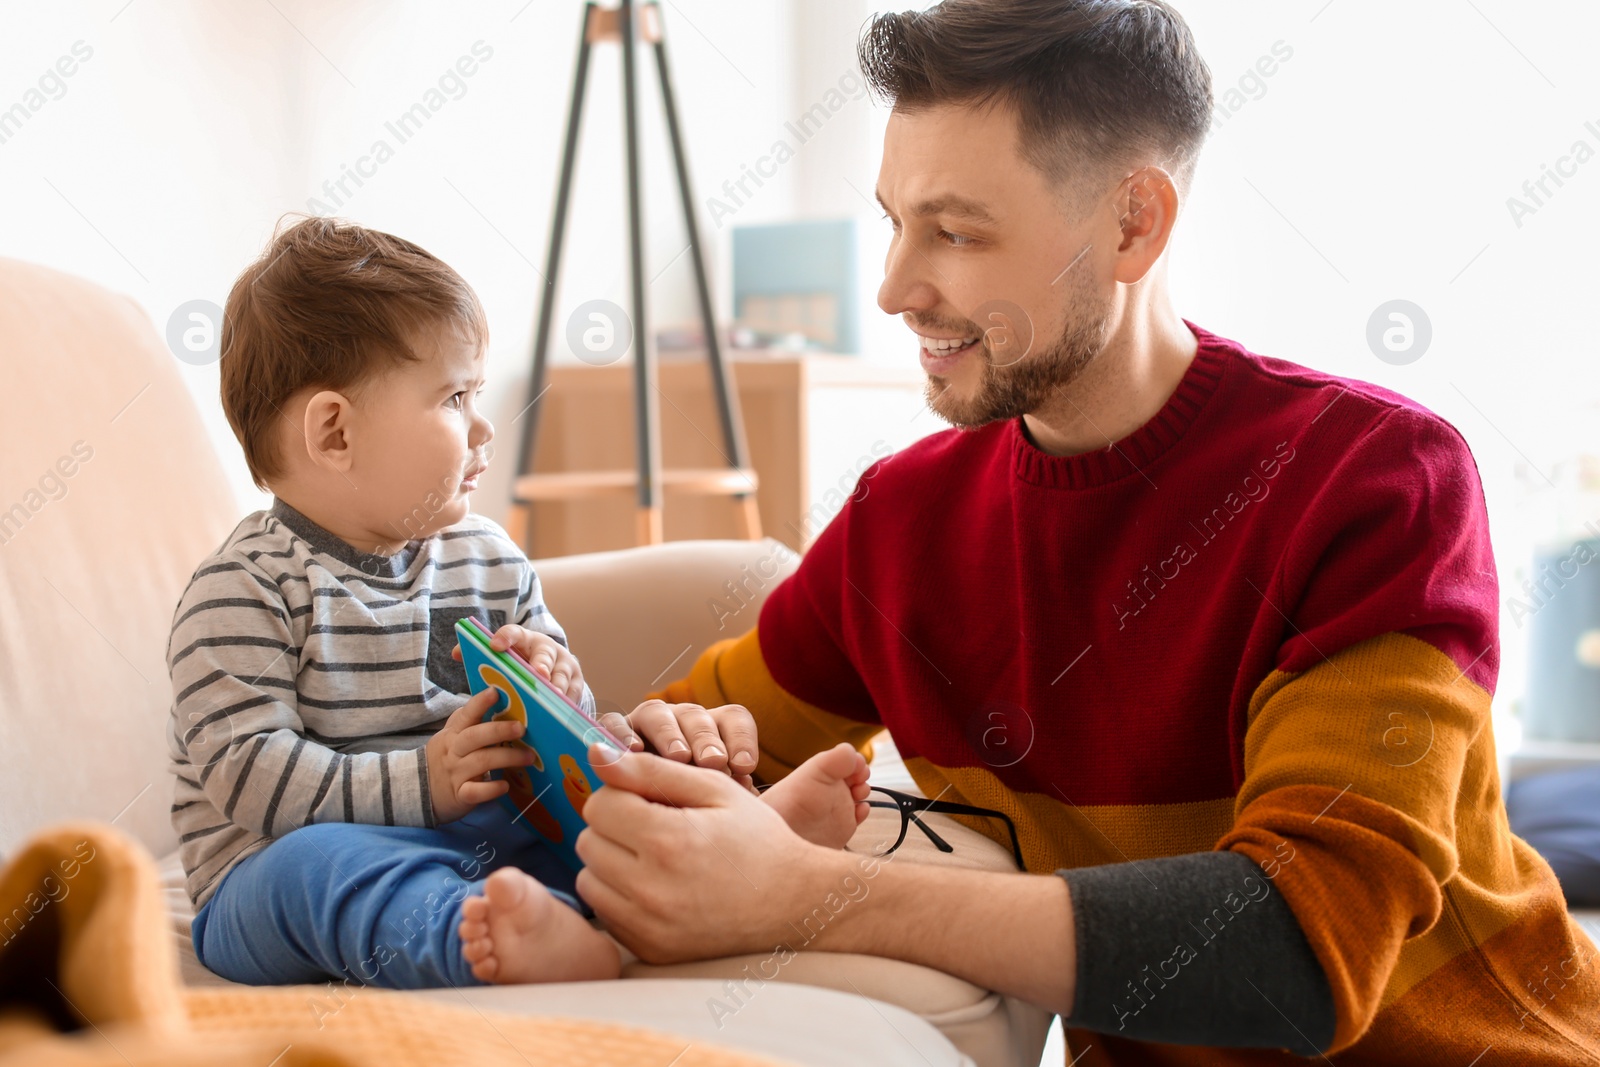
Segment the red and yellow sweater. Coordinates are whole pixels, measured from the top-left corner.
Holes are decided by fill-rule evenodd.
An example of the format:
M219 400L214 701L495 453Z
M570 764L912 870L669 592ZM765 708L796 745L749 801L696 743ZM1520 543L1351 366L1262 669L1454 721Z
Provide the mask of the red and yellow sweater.
M712 647L667 693L670 699L747 705L759 723L760 776L771 781L841 738L864 748L886 726L924 793L1005 811L1015 819L1030 871L1048 873L1226 850L1250 859L1282 896L1323 972L1332 1003L1331 1052L1344 1064L1600 1064L1600 989L1593 945L1568 917L1551 869L1510 831L1500 794L1489 712L1497 665L1497 586L1479 477L1468 448L1451 425L1391 391L1260 356L1193 326L1201 348L1173 396L1150 422L1109 449L1056 458L1033 446L1019 420L932 436L868 468L850 500L763 607L755 631ZM1073 1043L1093 1048L1080 1063L1289 1063L1287 1052L1159 1045L1103 1025ZM1115 1013L1123 1023L1157 991L1147 972L1102 993L1130 998Z

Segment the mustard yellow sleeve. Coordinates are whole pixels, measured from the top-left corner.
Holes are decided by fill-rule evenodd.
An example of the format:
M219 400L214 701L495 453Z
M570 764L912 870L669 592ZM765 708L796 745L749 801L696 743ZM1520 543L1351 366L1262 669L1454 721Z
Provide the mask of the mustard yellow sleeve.
M1510 833L1501 800L1490 722L1490 695L1431 643L1392 632L1346 648L1306 672L1270 674L1252 700L1245 744L1245 779L1236 800L1236 823L1217 845L1254 858L1288 902L1329 980L1339 1023L1329 1052L1345 1049L1368 1033L1383 1010L1398 1018L1424 1018L1450 1055L1414 1061L1441 1064L1491 1030L1480 1013L1444 1018L1444 1002L1471 1002L1493 974L1537 973L1546 960L1574 957L1579 950L1550 867ZM1510 981L1506 1010L1542 1011L1540 1001L1518 1007L1521 990ZM1543 1023L1560 1028L1565 1007L1558 1002L1543 1014Z
M755 775L760 782L772 782L782 778L809 757L846 740L870 761L873 751L871 741L882 729L881 725L846 718L805 703L782 689L772 676L762 656L756 628L741 637L716 642L701 654L687 675L649 696L676 703L695 703L710 707L734 703L746 707L755 719L758 733L759 759Z

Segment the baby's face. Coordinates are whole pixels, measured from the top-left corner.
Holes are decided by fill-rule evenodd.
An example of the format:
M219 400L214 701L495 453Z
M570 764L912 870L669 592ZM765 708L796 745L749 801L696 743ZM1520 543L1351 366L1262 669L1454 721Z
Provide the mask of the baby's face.
M477 478L488 465L493 427L477 406L484 381L485 353L441 326L420 331L411 341L420 360L404 363L370 385L356 402L358 424L350 479L359 490L348 499L360 500L364 520L376 531L403 541L423 537L462 520L469 511L469 493L477 487Z

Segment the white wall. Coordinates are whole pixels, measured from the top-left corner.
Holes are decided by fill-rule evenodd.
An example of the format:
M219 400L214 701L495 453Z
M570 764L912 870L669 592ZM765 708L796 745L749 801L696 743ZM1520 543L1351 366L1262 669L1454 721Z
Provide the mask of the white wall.
M296 137L300 40L268 6L137 2L133 4L51 5L11 2L0 7L0 112L22 102L62 57L88 54L72 75L45 87L44 102L0 143L0 198L6 206L0 228L0 255L43 263L133 295L161 329L176 305L199 296L221 302L234 276L259 248L273 215L291 200L306 159ZM221 446L233 442L215 399L215 367L186 369ZM244 485L243 459L235 446L218 448Z
M1600 108L1595 67L1583 47L1600 33L1600 7L1572 0L1532 9L1502 0L1394 4L1370 0L1271 3L1258 0L1192 0L1184 5L1221 89L1237 81L1281 40L1294 54L1211 139L1174 263L1176 292L1185 314L1262 352L1387 386L1417 399L1455 424L1472 446L1487 490L1503 603L1525 576L1533 541L1571 530L1577 516L1600 521L1600 499L1556 492L1569 458L1585 439L1589 453L1600 455L1600 380L1592 322L1593 295L1600 281L1592 247L1600 217L1600 159L1582 168L1534 215L1515 220L1506 202L1581 139L1600 151ZM1378 306L1397 297L1420 305L1433 324L1432 347L1414 363L1397 367L1375 357L1365 339L1368 318ZM1516 741L1510 714L1525 685L1526 631L1503 612L1503 664L1495 707L1503 748Z
M233 279L263 246L285 211L330 210L416 241L459 269L484 299L492 330L490 401L503 448L482 489L485 501L508 496L517 415L526 401L526 375L579 30L581 4L515 0L479 5L290 0L141 0L54 6L11 0L0 5L0 108L8 107L80 39L92 55L0 148L0 194L9 207L0 226L0 253L83 275L138 298L160 330L178 304L198 297L222 304ZM664 5L671 62L698 200L762 152L786 119L795 81L790 1L671 0ZM594 52L553 339L556 358L568 358L562 338L567 312L592 297L628 306L619 52L604 45ZM638 53L650 314L658 325L695 321L694 289L651 53ZM206 412L245 509L261 505L216 400L216 368L183 368ZM427 96L475 46L490 53L472 75L446 84L442 105L404 142L385 126ZM740 222L786 218L793 212L795 175L788 172L758 191L737 213ZM702 221L721 307L727 307L726 238ZM349 168L371 176L331 189ZM380 164L372 147L380 139L394 151Z

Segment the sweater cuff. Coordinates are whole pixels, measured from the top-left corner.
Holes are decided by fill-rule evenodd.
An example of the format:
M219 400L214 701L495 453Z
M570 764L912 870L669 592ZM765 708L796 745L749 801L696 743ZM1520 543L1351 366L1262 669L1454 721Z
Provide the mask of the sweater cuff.
M417 749L417 771L420 809L422 816L422 827L430 829L436 827L436 818L432 803L430 778L425 746Z
M1301 1056L1317 1055L1333 1042L1336 1019L1330 985L1291 909L1252 860L1238 853L1223 851L1056 871L1069 884L1074 914L1077 968L1074 1004L1065 1025L1145 1041L1205 1046L1286 1048Z
M435 824L428 781L425 747L390 751L380 756L380 797L382 805L381 818L370 821L398 826L431 827Z

